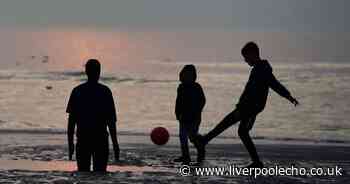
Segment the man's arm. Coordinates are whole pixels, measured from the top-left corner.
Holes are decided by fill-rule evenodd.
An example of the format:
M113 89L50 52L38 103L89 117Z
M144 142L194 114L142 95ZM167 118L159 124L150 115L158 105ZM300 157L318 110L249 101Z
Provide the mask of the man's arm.
M116 122L111 122L109 123L108 124L109 132L110 134L113 146L114 153L115 157L115 161L119 161L119 157L120 151L118 142L117 137L117 133Z
M117 138L117 129L116 125L117 121L117 116L116 111L115 104L112 93L109 89L109 95L108 93L109 99L108 101L109 105L109 111L108 116L109 116L107 124L111 138L113 146L115 161L119 161L120 150Z
M68 125L67 130L68 128L67 132L68 140L69 156L69 160L73 160L72 159L74 152L74 135L76 122L73 114L70 113L68 119Z
M269 81L269 85L271 89L272 89L281 96L285 98L295 105L295 106L299 104L299 103L295 98L291 96L290 92L279 82L273 74L272 72Z
M77 103L77 91L75 87L72 91L67 105L66 112L69 113L67 130L69 154L69 160L73 160L72 159L74 152L74 137L76 122L77 124L75 113L76 115L76 111L75 111Z

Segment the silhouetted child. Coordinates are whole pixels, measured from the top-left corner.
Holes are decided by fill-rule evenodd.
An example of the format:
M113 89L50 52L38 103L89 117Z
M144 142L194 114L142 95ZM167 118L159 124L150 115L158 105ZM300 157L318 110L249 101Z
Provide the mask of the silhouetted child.
M199 151L199 155L203 160L205 156L205 146L210 141L232 125L240 121L238 130L238 134L249 153L253 163L247 166L251 168L259 167L263 167L263 163L261 162L256 150L255 146L249 134L249 132L253 126L257 115L264 110L268 96L269 88L271 88L281 96L287 99L296 106L298 102L290 93L275 77L272 72L272 68L268 62L268 61L260 59L259 48L254 42L248 42L243 48L241 52L247 64L252 67L250 74L249 79L241 96L235 110L230 113L212 130L204 136L197 136L194 141L196 146Z
M178 87L177 92L176 104L175 111L176 117L179 122L179 135L181 146L182 156L174 160L176 162L189 163L191 160L189 152L188 143L188 138L192 143L194 138L198 133L199 128L201 121L201 114L206 100L202 88L200 84L196 82L197 75L196 73L196 69L194 65L185 65L181 71L179 75L179 79L181 83Z

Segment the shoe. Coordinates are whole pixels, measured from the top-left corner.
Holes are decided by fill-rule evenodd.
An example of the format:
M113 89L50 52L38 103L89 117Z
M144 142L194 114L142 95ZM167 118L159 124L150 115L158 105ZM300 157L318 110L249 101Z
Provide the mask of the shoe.
M202 166L202 163L197 162L193 162L189 164L191 165L189 166L198 167Z
M206 152L205 148L206 144L204 141L204 137L201 135L197 135L194 142L194 146L196 147L197 151L197 162L200 163L204 160L205 160L205 156Z
M185 160L187 159L183 160L181 164L184 165L190 165L191 161L190 159Z
M173 162L180 162L184 164L187 164L191 162L191 159L190 158L186 158L186 157L181 156L179 157L174 159Z
M247 166L244 167L248 168L263 168L264 166L262 162L260 161L256 161L258 162L253 162Z

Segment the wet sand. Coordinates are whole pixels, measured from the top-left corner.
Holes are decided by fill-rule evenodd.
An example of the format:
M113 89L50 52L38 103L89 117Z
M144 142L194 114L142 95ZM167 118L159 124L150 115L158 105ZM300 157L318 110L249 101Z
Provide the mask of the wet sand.
M257 141L257 148L266 166L271 167L277 166L282 167L303 167L307 168L318 167L324 168L337 166L342 168L342 176L260 176L256 178L245 176L190 176L184 177L179 174L180 165L172 163L171 160L179 155L180 151L177 138L172 137L169 143L164 146L156 146L150 143L148 137L140 136L119 136L121 151L121 161L117 163L112 162L113 153L111 150L111 161L108 169L108 173L103 175L88 173L80 173L74 172L76 168L75 163L67 161L67 148L65 144L66 135L46 135L10 134L8 135L0 134L0 183L98 183L347 183L350 179L350 145L333 143L297 142L277 142ZM217 139L211 144L207 146L207 158L203 165L205 167L223 167L234 164L238 167L242 167L246 165L250 162L248 154L241 143L237 140ZM195 159L195 150L191 147L192 158Z

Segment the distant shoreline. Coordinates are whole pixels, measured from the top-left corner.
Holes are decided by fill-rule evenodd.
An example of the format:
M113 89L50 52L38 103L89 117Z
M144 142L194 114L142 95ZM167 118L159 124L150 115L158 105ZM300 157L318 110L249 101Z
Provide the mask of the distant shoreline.
M318 144L316 145L343 146L350 147L350 141L334 140L319 140L291 138L269 138L257 136L253 137L258 143L265 144L272 144L295 145L309 145ZM32 136L40 135L41 136L50 135L63 136L65 140L66 130L60 129L0 129L0 134L4 136L7 134L12 135L18 135L25 138L25 135ZM127 139L131 138L136 140L140 140L140 144L146 143L144 141L149 139L149 135L145 132L118 131L118 137L127 137ZM220 136L214 140L212 144L225 144L240 143L240 139L238 137L230 136ZM178 134L169 133L171 137L170 139L174 141L174 145L178 143ZM1 139L6 139L5 137ZM132 142L138 142L134 141Z

